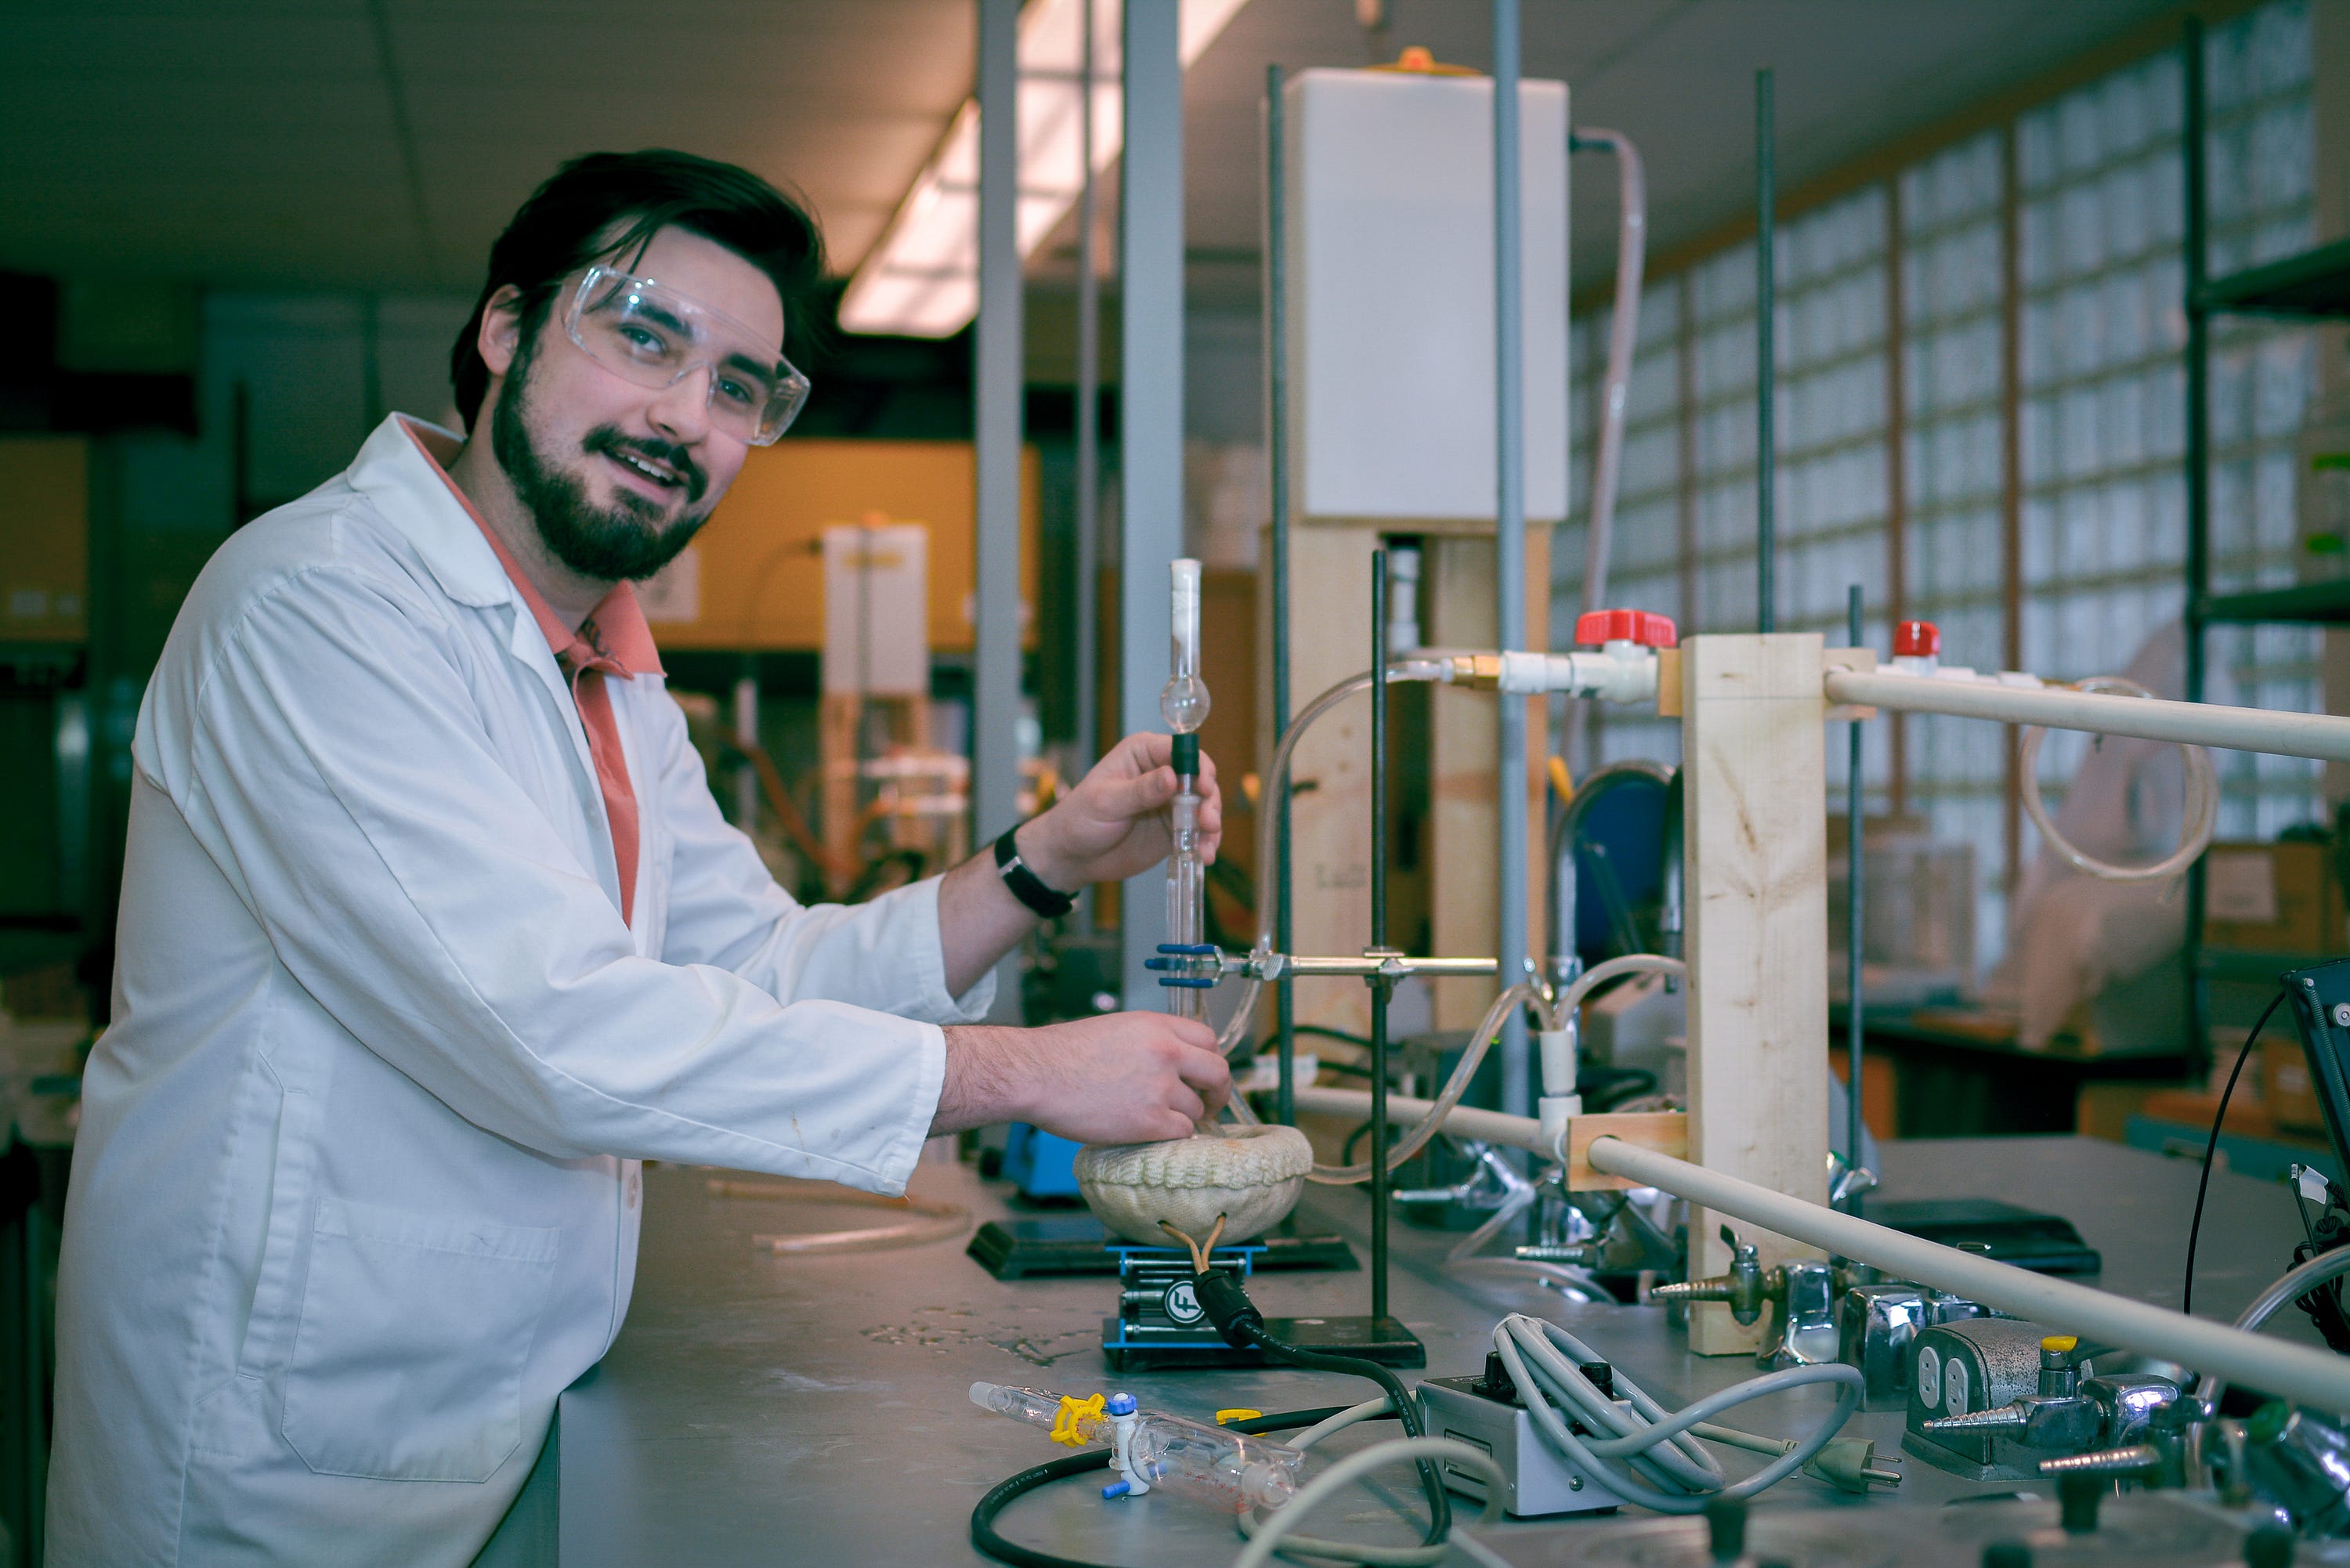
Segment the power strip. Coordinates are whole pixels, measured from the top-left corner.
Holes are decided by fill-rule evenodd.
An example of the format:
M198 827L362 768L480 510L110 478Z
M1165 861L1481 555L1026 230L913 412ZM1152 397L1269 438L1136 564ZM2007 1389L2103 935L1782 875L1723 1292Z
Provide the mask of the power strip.
M1460 1440L1490 1455L1508 1480L1502 1499L1505 1511L1515 1518L1601 1511L1621 1506L1622 1501L1596 1477L1584 1471L1550 1448L1494 1355L1484 1376L1429 1379L1418 1385L1425 1429L1430 1435ZM1446 1464L1441 1474L1448 1489L1482 1503L1490 1484L1482 1474Z

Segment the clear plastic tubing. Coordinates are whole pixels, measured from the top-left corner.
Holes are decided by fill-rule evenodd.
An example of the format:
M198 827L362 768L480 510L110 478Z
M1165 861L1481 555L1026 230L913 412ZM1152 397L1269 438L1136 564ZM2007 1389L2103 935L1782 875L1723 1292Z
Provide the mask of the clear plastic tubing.
M1135 1471L1149 1488L1182 1496L1235 1514L1252 1509L1277 1509L1297 1490L1305 1453L1301 1450L1224 1428L1210 1427L1158 1410L1138 1412L1130 1449ZM1051 1432L1061 1410L1061 1397L1045 1391L974 1382L969 1395L974 1405ZM1111 1445L1115 1420L1107 1415L1078 1415L1071 1425L1089 1444Z
M1161 693L1161 713L1174 737L1173 760L1179 789L1170 805L1170 852L1168 859L1166 940L1172 945L1195 946L1204 941L1204 873L1198 845L1198 815L1201 799L1197 788L1199 747L1197 733L1211 708L1209 690L1200 676L1201 563L1184 557L1171 562L1171 673ZM1205 1018L1205 988L1176 985L1167 988L1169 1010L1180 1017Z

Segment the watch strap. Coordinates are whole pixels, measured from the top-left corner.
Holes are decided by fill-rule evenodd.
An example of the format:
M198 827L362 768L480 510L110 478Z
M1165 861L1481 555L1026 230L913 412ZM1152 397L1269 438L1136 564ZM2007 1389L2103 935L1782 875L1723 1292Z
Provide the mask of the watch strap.
M1050 888L1022 860L1015 843L1016 825L994 840L993 856L998 871L1007 888L1021 904L1042 918L1050 919L1066 915L1076 905L1076 897Z

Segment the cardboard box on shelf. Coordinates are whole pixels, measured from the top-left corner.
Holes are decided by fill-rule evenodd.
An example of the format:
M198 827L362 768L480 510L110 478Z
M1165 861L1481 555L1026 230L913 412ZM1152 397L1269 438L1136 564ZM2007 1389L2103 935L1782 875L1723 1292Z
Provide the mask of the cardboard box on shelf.
M2214 844L2208 852L2204 945L2209 948L2292 954L2323 955L2350 951L2350 929L2345 929L2345 902L2330 845L2295 842Z
M2323 1134L2325 1129L2323 1111L2303 1045L2298 1038L2289 1034L2282 1038L2266 1037L2262 1041L2259 1067L2261 1096L2279 1129Z

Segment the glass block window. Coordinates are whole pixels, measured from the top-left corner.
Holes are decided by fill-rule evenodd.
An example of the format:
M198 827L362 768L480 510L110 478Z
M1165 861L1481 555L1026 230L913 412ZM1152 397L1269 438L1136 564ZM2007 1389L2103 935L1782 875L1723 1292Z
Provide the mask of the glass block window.
M1895 188L1900 227L1903 399L1903 616L1937 623L1950 663L1997 668L2003 660L2002 133L1994 130L1951 147L1902 171ZM1904 810L1924 818L1937 840L1971 846L1980 883L1976 951L1987 964L2003 950L2007 905L2005 737L1999 727L1959 718L1918 714L1903 718Z
M1842 638L1847 585L1865 586L1867 639L1883 650L1897 561L1901 614L1940 625L1946 661L1995 670L2010 661L2058 679L2120 671L2184 610L2183 70L2166 49L1994 125L1780 224L1777 266L1778 625ZM1755 627L1755 251L1748 241L1648 280L1608 599L1674 614L1685 631L1737 631ZM2220 275L2306 247L2314 236L2313 51L2309 0L2269 0L2206 34L2210 272ZM2222 593L2294 581L2296 443L2315 403L2317 338L2306 327L2224 318L2213 327L2210 388L2213 588ZM1981 722L1919 715L1870 729L1866 765L1873 807L1924 816L1938 839L1971 845L1980 874L1977 957L1987 969L2004 950L2011 879L2039 848L2009 793L2010 736ZM2319 632L2264 625L2210 631L2206 696L2214 701L2313 711L2322 705ZM1575 509L1554 554L1555 644L1569 638L1581 578L1591 444L1608 319L1597 298L1573 323ZM2323 812L2317 764L2223 753L2222 836L2265 838ZM1609 716L1598 729L1600 758L1678 755L1676 727ZM2087 742L2057 733L2042 749L2042 783L2054 806ZM1831 790L1842 789L1846 747L1829 737Z
M2186 533L2182 128L2184 79L2176 54L2165 52L2021 116L2015 124L2022 480L2022 641L2025 667L2054 678L2119 672L2157 632L2183 615ZM2280 3L2244 15L2206 36L2210 259L2215 276L2307 245L2312 231L2309 18L2304 5ZM2214 325L2210 383L2213 585L2218 592L2293 580L2293 453L2315 380L2311 331L2224 318ZM2207 698L2303 711L2320 706L2319 632L2303 627L2226 628L2210 633ZM2263 837L2320 815L2320 763L2221 753L2223 836ZM2054 800L2078 765L2086 740L2071 736L2043 748L2040 781ZM2038 852L2028 823L2022 831L2024 861Z

